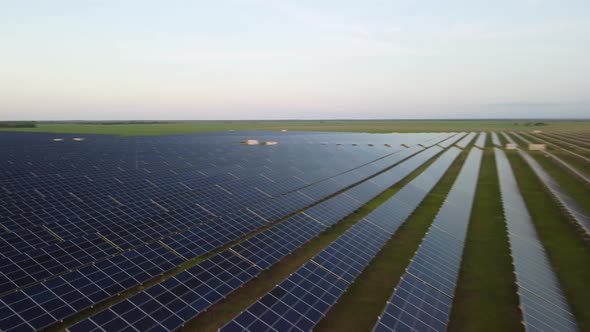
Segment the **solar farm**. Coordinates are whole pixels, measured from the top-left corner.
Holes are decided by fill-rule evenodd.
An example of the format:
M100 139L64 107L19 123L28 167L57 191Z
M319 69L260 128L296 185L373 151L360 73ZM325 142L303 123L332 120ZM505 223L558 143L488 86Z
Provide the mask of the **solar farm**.
M147 136L0 131L0 331L311 331L590 331L590 134L584 132L477 131L386 133L239 130L202 133ZM547 150L529 150L542 143ZM264 144L244 144L254 139Z

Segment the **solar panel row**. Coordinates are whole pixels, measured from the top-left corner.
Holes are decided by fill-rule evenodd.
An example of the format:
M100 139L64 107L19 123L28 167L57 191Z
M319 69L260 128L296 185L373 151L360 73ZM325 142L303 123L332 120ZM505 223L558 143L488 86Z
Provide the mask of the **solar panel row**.
M395 195L351 228L335 241L251 306L223 327L220 331L309 331L318 323L346 290L355 280L400 226L418 206L423 199L445 173L460 152L458 148L452 148L447 151L415 179L403 188Z
M49 144L51 135L27 135L16 144L0 147L8 158L0 166L0 200L12 204L10 209L0 214L0 234L5 241L0 256L0 294L1 328L28 329L46 326L50 319L60 320L88 305L92 305L164 272L184 262L240 237L272 221L292 213L371 175L390 164L391 148L358 149L336 145L320 146L316 140L303 136L303 140L312 144L302 147L300 137L281 147L251 148L246 155L242 146L235 144L236 138L216 135L207 136L206 142L186 142L187 135L170 138L136 138L132 141L116 137L98 136L82 143L62 142ZM433 141L450 135L421 135L422 139ZM422 148L410 148L401 152L409 155ZM367 137L360 135L333 135L340 137ZM378 187L373 180L369 186ZM11 223L12 231L4 225ZM219 144L218 140L225 140L226 144Z
M483 149L484 147L485 149L485 144L487 136L487 133L485 132L481 132L479 136L477 138L474 144L476 146Z
M135 264L140 268L132 269L119 268L118 264L122 257L129 256L135 256L143 250L144 246L121 255L117 255L90 266L100 266L100 271L112 271L107 274L103 274L97 287L86 287L87 283L69 283L69 292L62 294L53 287L56 286L55 278L42 283L2 297L2 302L13 310L20 317L28 317L31 308L36 309L40 307L46 310L54 319L50 321L46 318L42 320L25 320L36 329L46 325L32 325L35 324L43 324L60 320L77 311L113 296L130 287L137 285L178 265L185 260L179 260L163 269L146 270L139 264ZM232 215L223 217L213 223L204 223L202 227L183 232L163 241L167 245L171 248L178 251L183 257L192 258L209 251L233 240L267 223L260 217L249 211L245 211ZM58 312L49 311L42 303L21 307L22 297L17 297L13 294L25 293L32 288L38 288L47 293L46 297L68 299L67 303L73 302L72 293L87 300L82 302L85 306L76 307L75 310L62 310ZM301 196L301 200L295 200L293 194L288 200L288 204L280 204L280 215L290 213L304 205L308 205L314 202L298 193L294 194ZM67 281L79 275L86 276L86 267L78 271L67 272L56 279ZM199 244L189 250L187 246L183 246L179 238L190 244ZM117 280L110 276L111 273L121 274L123 280ZM178 259L178 258L159 244L154 244L162 249ZM151 259L147 258L141 264L149 264ZM24 308L26 312L19 312L18 308ZM8 317L13 324L15 322L14 318ZM60 283L57 287L62 287ZM48 313L44 313L43 318Z
M236 245L220 254L236 256L258 271L234 287L215 288L200 278L193 282L205 284L201 288L192 290L190 294L199 296L197 300L190 298L183 298L179 295L183 305L172 312L188 312L183 316L175 314L161 321L173 320L176 324L157 324L151 327L157 330L172 330L182 325L228 294L247 281L254 277L261 271L275 264L295 249L311 239L367 202L362 197L354 198L348 196L346 191L282 222ZM366 181L358 185L367 187L374 191L374 196L386 189L391 183L384 183L386 174L395 174L388 177L392 180L399 181L399 173L407 175L414 169L440 151L440 148L432 148L422 152L388 171L379 175L375 183ZM102 314L111 317L117 317L117 330L128 328L143 330L143 326L138 326L136 320L127 320L122 312L117 312L117 306L113 306L108 314L99 313L68 329L72 331L90 331L95 329L104 328L104 324L111 324L111 320L105 321L100 318ZM216 284L220 281L225 281L227 276L220 270L204 270L213 275ZM194 274L189 270L172 277L177 280L195 280ZM124 301L126 308L135 307L134 301L136 297L144 297L150 289ZM168 302L156 301L160 307L169 307ZM146 317L152 316L152 311L141 310ZM206 297L213 289L215 296ZM205 262L200 264L210 264Z
M483 151L474 147L470 152L444 203L398 284L374 328L374 332L397 331L446 331L461 264L464 243L471 214L471 209L474 197Z
M455 135L437 144L440 146L444 148L446 148L453 145L467 134L463 132Z
M51 229L75 226L80 223L80 219L87 220L86 224L91 223L91 231L101 231L97 227L103 226L106 221L113 223L119 221L123 218L130 219L144 218L162 212L162 207L171 209L170 203L186 205L188 201L197 202L213 211L221 212L219 206L212 203L213 199L240 203L241 199L251 201L264 194L251 187L259 185L263 191L273 193L273 187L279 187L277 194L281 193L280 188L286 184L285 190L292 190L311 183L300 179L296 181L293 177L295 173L290 174L285 172L287 177L279 177L262 173L249 178L237 179L226 174L233 181L229 183L208 178L210 186L198 188L204 183L197 184L198 191L188 187L191 183L186 181L177 183L171 188L155 187L139 195L137 190L132 191L133 197L127 193L112 193L107 196L90 196L77 192L69 192L62 195L51 195L46 198L38 197L33 207L29 201L22 201L23 207L18 207L15 202L5 207L12 212L6 214L2 224L13 231L18 233L19 229L35 226L43 225ZM237 190L242 190L245 195L237 195ZM31 214L27 214L28 209L35 212ZM63 234L66 239L70 234Z
M559 281L554 273L549 259L537 234L525 203L521 195L512 169L504 151L495 148L497 169L499 178L505 221L506 221L511 251L523 318L523 323L527 331L577 331L577 324L565 297L561 289Z
M509 135L505 132L501 132L501 134L506 140L509 144L516 144L516 143L510 135Z
M531 168L558 204L562 206L572 219L576 225L580 227L586 235L590 235L590 216L588 216L582 207L562 189L558 183L548 174L536 160L526 152L520 149L519 148L518 152Z
M86 264L114 253L112 249L108 250L98 250L89 247L93 242L103 247L109 243L100 241L105 238L118 249L126 250L158 239L162 240L181 231L188 231L188 235L183 233L173 237L191 236L195 240L195 232L205 235L211 227L202 225L205 221L213 220L213 216L209 211L198 206L191 206L175 209L169 206L171 211L161 213L155 218L148 219L140 225L129 223L113 224L112 222L100 230L101 238L89 235L44 247L37 244L28 246L29 250L19 250L15 248L3 251L2 255L7 258L1 261L0 270L4 275L3 281L0 288L5 292L46 278L55 274L47 271L38 265L42 264L59 266L67 264L67 270ZM297 192L277 196L270 204L262 203L254 205L251 209L269 220L274 220L292 212L299 207L309 205L314 201L310 197ZM364 167L369 173L361 174L357 170L339 175L337 179L350 185L349 181L358 180L369 175L371 171L378 171L370 164ZM343 184L338 184L336 188L325 185L332 183L336 184L333 179L306 186L303 190L312 191L318 188L329 187L328 193L332 193L343 188ZM17 238L14 242L18 244L24 244L28 242ZM75 258L68 254L73 249L78 253ZM92 255L89 250L105 254L101 256ZM403 150L403 155L416 149ZM7 236L15 237L16 232L10 232ZM388 158L379 160L379 162L393 158L392 154ZM224 220L220 221L221 226L216 226L223 228ZM66 252L57 256L51 254ZM226 205L226 214L230 210ZM87 248L82 251L77 247ZM355 174L352 178L349 173ZM259 196L258 201L263 201ZM61 268L62 273L66 268ZM169 240L175 242L174 238Z
M527 144L532 144L532 142L526 138L519 134L515 132L511 132L510 134L516 137L522 141Z
M470 132L462 139L455 145L463 149L467 147L473 140L476 137L476 133L474 132Z
M498 136L496 132L491 132L491 134L492 144L497 147L501 147L502 145Z
M546 133L546 132L542 134L543 137L548 138L552 140L560 145L564 145L577 150L585 152L590 152L590 148L582 142L578 140L572 139L562 135L554 133Z

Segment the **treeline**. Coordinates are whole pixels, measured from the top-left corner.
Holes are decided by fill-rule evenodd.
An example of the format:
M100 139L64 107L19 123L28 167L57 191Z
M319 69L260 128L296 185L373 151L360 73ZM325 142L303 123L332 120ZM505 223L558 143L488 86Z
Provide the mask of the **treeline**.
M36 123L32 121L0 121L0 128L34 128L36 127Z
M527 122L522 125L526 126L547 126L548 124L544 122ZM515 126L521 125L518 123L514 123Z
M91 125L123 125L142 124L162 124L171 123L173 122L161 121L107 121L103 122L89 121L83 121L85 122L80 122L76 124Z

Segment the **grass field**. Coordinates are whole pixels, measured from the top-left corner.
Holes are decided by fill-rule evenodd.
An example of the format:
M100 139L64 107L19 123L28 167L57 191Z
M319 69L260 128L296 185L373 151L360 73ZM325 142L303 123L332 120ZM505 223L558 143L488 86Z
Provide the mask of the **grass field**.
M59 123L38 123L36 128L0 128L3 131L38 132L87 134L142 135L183 134L187 133L235 130L277 130L286 129L294 131L362 132L377 133L402 132L438 132L461 131L507 130L530 131L537 129L560 132L590 132L590 121L527 120L382 120L318 120L302 121L295 120L291 121L189 121L165 123L143 124L111 124ZM534 123L539 121L545 122L546 126L527 126L526 123Z

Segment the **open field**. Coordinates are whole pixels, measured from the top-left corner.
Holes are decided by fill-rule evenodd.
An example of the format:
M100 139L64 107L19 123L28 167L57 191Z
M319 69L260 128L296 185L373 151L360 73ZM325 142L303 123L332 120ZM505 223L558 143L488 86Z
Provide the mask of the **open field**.
M300 121L295 120L291 121L187 121L171 123L137 124L107 124L63 123L38 123L36 128L0 128L3 131L39 132L91 134L136 135L152 135L179 134L233 130L280 130L284 129L298 131L362 132L375 133L402 132L440 132L463 131L496 131L503 130L532 131L538 129L559 132L590 132L590 121L526 120L421 120L381 120L377 121L369 120L364 121L356 120L321 120ZM543 126L526 125L539 122L547 124Z
M519 331L541 323L546 331L590 330L590 293L586 284L590 277L590 240L582 225L575 225L517 151L506 150L507 164L499 164L489 134L484 148L475 147L476 136L434 131L429 133L394 135L355 134L353 144L346 133L315 135L283 133L267 134L282 143L274 146L248 146L235 144L244 137L255 136L255 132L186 136L163 135L154 137L94 136L75 142L70 135L57 142L53 134L0 133L0 138L8 143L0 147L4 160L0 161L0 313L0 331L37 330L84 332L99 327L107 331L138 330L229 331L286 330L286 326L299 326L302 331L371 331L377 322L399 330L403 324L422 330L424 324L440 331ZM589 187L539 152L528 152L560 187L589 214ZM459 174L469 163L468 153L482 151L482 158L473 193L463 189L465 178ZM165 134L177 124L132 124L128 125L63 125L73 128L89 126L117 130L157 126L151 134ZM458 184L457 192L474 199L470 217L462 218L463 205L454 203L450 190ZM499 177L511 168L515 177L514 193L505 192ZM588 165L552 147L550 151L587 173ZM520 194L525 205L508 205L515 213L506 213L505 198ZM458 221L468 226L464 240L455 231ZM283 128L284 122L266 122L274 130ZM519 284L539 296L526 298ZM368 125L355 122L351 126L360 130ZM443 126L428 122L423 128ZM408 280L418 280L408 291ZM374 129L388 132L387 126Z

